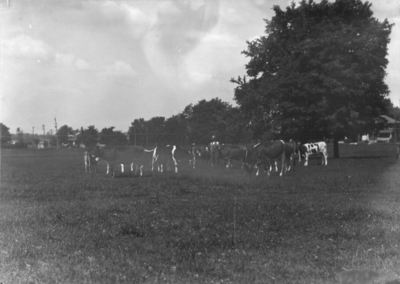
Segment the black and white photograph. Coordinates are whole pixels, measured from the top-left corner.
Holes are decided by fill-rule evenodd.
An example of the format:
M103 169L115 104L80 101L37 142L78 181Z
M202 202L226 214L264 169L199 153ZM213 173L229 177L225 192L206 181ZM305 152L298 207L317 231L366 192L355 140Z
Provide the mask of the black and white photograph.
M252 283L291 284L400 284L400 0L0 0L0 284L29 283L100 283L243 284Z

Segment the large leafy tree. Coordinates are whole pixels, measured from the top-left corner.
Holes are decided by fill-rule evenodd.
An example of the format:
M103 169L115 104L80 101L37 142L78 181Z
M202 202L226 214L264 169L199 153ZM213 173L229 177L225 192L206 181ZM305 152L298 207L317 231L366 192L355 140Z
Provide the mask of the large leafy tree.
M303 142L333 137L335 158L339 156L338 140L348 133L365 133L374 127L374 118L385 111L385 97L389 94L388 86L384 83L385 69L388 63L387 57L387 47L392 26L387 20L381 22L374 18L370 3L357 0L337 0L333 3L323 0L318 4L310 0L300 2L296 7L294 3L284 11L278 6L272 7L276 15L270 20L266 20L266 35L248 43L248 49L242 52L251 59L246 66L247 76L230 80L238 84L235 90L235 99L244 113L251 121L255 132L268 131L277 137L298 139Z
M5 125L6 124L0 123L0 129L1 143L2 145L7 143L7 142L11 141L11 135L9 131L11 129Z

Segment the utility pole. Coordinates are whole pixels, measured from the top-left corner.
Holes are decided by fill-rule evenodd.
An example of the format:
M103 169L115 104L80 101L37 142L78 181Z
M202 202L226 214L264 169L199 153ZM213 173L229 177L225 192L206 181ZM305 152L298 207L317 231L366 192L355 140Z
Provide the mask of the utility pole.
M136 147L136 129L134 125L134 144Z
M45 126L43 123L42 127L43 131L43 140L45 140Z
M58 137L57 128L57 124L56 117L53 119L55 120L55 124L56 136L56 148L58 151Z
M146 147L148 147L148 140L147 127L145 128L146 130Z
M397 116L395 113L395 117L394 132L394 140L396 144L397 142Z

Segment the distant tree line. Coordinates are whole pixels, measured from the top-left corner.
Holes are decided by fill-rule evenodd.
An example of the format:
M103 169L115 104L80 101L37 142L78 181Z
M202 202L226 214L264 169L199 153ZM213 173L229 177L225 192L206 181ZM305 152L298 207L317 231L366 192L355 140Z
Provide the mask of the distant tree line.
M138 118L133 120L126 133L116 130L115 127L103 128L100 132L94 125L78 130L74 130L66 125L61 127L57 132L59 143L68 143L68 134L73 133L78 133L77 138L77 144L83 143L88 146L92 146L98 144L104 144L108 146L121 146L138 145L149 146L173 144L181 145L202 144L206 144L210 142L212 135L215 135L220 141L232 143L238 143L252 141L252 132L245 128L247 124L239 108L222 101L218 97L208 101L202 100L197 103L186 106L182 112L168 118L162 117L154 117L147 120L143 118Z
M37 146L41 141L54 147L58 144L60 147L65 146L79 145L83 144L87 147L92 147L98 144L102 144L110 147L117 146L129 146L136 145L151 146L173 144L179 145L206 144L210 142L212 135L215 135L221 142L232 143L241 143L252 141L252 131L247 127L247 123L238 107L235 107L226 102L221 101L218 97L208 101L203 99L197 103L186 106L182 112L168 118L162 117L154 117L147 120L140 118L134 119L126 132L115 130L114 126L103 128L100 132L93 124L85 128L75 129L67 125L60 126L55 136L48 132L44 135L24 133L18 127L16 137L20 143L26 147L28 142ZM9 128L2 124L2 144L6 143L12 139Z

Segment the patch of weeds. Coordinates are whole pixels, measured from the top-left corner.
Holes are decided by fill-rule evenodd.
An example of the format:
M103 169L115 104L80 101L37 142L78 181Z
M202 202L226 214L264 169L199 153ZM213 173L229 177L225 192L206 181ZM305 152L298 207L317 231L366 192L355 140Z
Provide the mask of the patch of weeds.
M137 227L138 226L132 225L122 225L119 229L118 235L132 235L136 237L142 238L146 236L146 234L142 229Z

